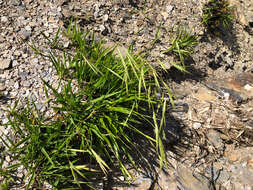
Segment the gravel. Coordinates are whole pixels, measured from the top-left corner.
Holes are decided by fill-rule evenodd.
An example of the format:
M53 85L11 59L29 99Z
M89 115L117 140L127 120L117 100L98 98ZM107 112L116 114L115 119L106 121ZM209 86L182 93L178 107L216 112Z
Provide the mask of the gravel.
M201 10L204 0L198 1L194 0L186 1L181 0L161 1L128 0L122 1L90 0L86 1L72 0L42 0L38 1L28 0L14 0L0 1L0 125L8 122L4 110L8 105L13 105L18 98L23 102L28 98L34 100L37 108L50 115L50 111L43 103L46 99L40 77L56 86L57 75L49 60L35 55L28 45L34 44L42 49L47 41L41 34L42 33L51 38L57 32L58 28L66 25L72 15L79 20L79 24L85 30L93 30L99 34L102 39L111 44L120 43L123 50L130 45L134 44L134 51L141 50L151 53L147 58L155 66L158 58L165 63L166 67L171 68L169 61L173 57L168 57L160 52L168 48L170 39L170 31L180 22L185 25L194 33L200 34L199 45L195 50L192 56L192 62L195 67L192 71L196 77L182 79L182 74L170 69L167 76L168 80L175 84L185 85L182 92L187 94L181 97L189 96L187 86L193 89L198 87L196 83L201 80L202 74L208 77L230 76L238 72L253 72L253 60L252 13L250 9L252 1L248 0L242 1L231 0L231 3L237 6L236 19L233 29L224 39L219 38L215 39L208 35L200 23L201 17ZM234 166L223 156L227 168L223 168L222 178L219 182L228 190L234 187L241 189L252 189L253 185L239 177L240 173L252 175L250 167L240 162L238 166ZM208 134L209 140L214 144L214 148L223 149L227 147L219 131ZM176 172L175 176L181 179L194 179L189 170L182 166L183 175ZM154 178L145 178L140 174L136 183L151 186ZM159 26L162 26L159 35L160 39L152 48L149 43L154 39ZM202 130L202 122L194 121L193 130ZM2 129L4 134L11 134L10 127ZM17 175L21 177L25 174L21 167ZM6 156L5 160L6 166L11 160ZM206 181L203 177L204 188L208 188ZM201 154L199 146L196 146L197 154ZM239 155L247 154L249 150L244 150ZM207 163L205 168L210 168L211 163ZM191 166L197 158L192 158ZM178 183L174 178L170 178L173 182ZM181 119L188 116L180 115ZM167 182L165 178L161 184ZM67 42L63 47L68 47ZM176 91L180 88L176 85ZM202 170L200 165L198 170ZM171 173L176 171L171 169ZM208 172L204 173L208 177Z

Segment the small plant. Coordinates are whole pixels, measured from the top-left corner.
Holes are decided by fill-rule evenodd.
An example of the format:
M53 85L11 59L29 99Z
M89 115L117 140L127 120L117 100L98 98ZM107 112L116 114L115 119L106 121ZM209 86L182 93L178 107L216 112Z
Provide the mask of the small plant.
M171 45L168 49L163 52L167 54L170 53L177 54L175 55L179 57L180 63L171 63L174 65L178 65L177 67L181 70L187 71L185 69L185 58L189 57L192 53L194 49L197 45L198 44L197 39L198 39L197 35L189 33L186 28L179 25L177 28L175 33L172 33L171 41Z
M112 168L118 167L127 178L132 177L125 165L126 160L136 168L133 152L139 152L134 142L135 135L141 136L154 145L161 162L161 167L167 162L161 136L165 122L166 100L160 99L151 94L158 92L162 94L161 85L169 90L168 86L160 79L154 68L141 57L130 52L126 57L116 54L114 48L103 48L103 42L95 40L94 36L83 32L75 25L71 23L66 33L70 41L71 53L59 46L58 35L53 41L54 47L49 56L57 72L61 78L58 82L61 87L61 91L44 81L46 98L52 93L55 99L47 100L54 104L55 115L46 116L36 109L35 104L30 102L22 109L17 108L18 102L9 112L9 121L8 125L12 127L14 136L13 138L6 136L8 143L1 137L7 148L5 152L13 157L16 162L11 168L16 168L22 165L28 172L26 178L28 182L26 189L38 189L43 187L43 182L47 182L52 185L54 189L85 189L84 185L92 186L89 179L102 177ZM154 132L154 136L150 136L144 133L151 127ZM162 119L157 119L157 106L162 112ZM45 55L38 49L33 47L39 55ZM151 116L147 111L151 110ZM140 126L146 130L141 130Z
M229 5L229 4L228 0L210 0L210 1L206 3L203 7L203 11L202 20L203 25L207 28L207 30L213 33L216 33L220 30L218 29L221 25L224 28L228 28L231 23L232 23L233 17L233 13L234 7Z

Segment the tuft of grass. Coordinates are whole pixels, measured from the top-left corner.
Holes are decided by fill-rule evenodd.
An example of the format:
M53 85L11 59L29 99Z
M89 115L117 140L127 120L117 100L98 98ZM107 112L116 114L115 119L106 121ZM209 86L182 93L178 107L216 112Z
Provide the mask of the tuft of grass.
M137 169L133 155L139 151L135 143L136 135L140 135L154 146L160 159L161 168L168 165L161 137L165 123L165 115L167 104L165 100L151 94L159 93L165 96L160 88L167 88L172 101L172 94L168 87L159 76L154 68L140 56L130 52L124 57L119 53L115 52L116 47L108 48L103 48L103 42L95 40L94 34L84 32L75 24L71 23L65 33L70 42L71 50L63 49L58 31L53 41L48 38L50 54L46 55L36 47L32 47L37 54L49 57L60 77L58 83L62 90L53 87L50 83L43 80L45 87L45 93L52 108L56 113L51 116L45 116L38 110L33 102L28 101L24 109L18 109L18 101L14 107L8 110L9 118L7 125L12 126L14 137L0 137L7 147L5 154L11 155L16 162L11 166L12 170L22 165L27 170L26 181L27 179L26 189L35 188L42 188L44 182L48 182L55 189L73 189L94 188L91 182L92 177L98 178L106 175L110 168L118 167L127 178L132 177L126 166L127 162ZM155 132L153 136L148 135L144 132L151 129ZM162 118L158 118L157 114L160 109ZM54 99L49 99L50 94L54 94Z
M207 28L207 30L213 33L217 33L219 31L218 29L221 25L223 28L227 28L231 25L233 18L233 16L234 6L230 6L228 0L210 0L205 4L204 5L202 10L203 12L202 17L202 21L203 25Z
M186 72L185 59L191 55L194 49L198 44L197 39L198 41L198 36L189 32L188 32L186 28L181 26L182 25L178 25L178 26L175 33L172 33L171 40L171 46L166 50L162 53L167 53L165 54L171 53L175 55L179 58L180 62L178 63L171 63L177 68L181 70Z

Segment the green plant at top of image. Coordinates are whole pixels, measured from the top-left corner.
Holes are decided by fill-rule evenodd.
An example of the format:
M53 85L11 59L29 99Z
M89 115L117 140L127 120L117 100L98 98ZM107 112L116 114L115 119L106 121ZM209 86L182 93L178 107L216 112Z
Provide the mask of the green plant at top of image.
M203 11L202 18L202 22L203 24L208 30L209 31L213 33L217 32L218 28L221 26L225 27L223 28L228 28L232 22L233 18L233 12L235 7L234 6L230 6L228 0L210 0L205 4L204 5L202 11Z
M176 54L178 57L180 62L179 64L175 63L172 63L174 66L177 65L177 68L187 73L185 63L185 58L190 57L194 49L198 44L198 36L187 31L187 29L179 24L175 32L171 32L171 44L169 48L162 53L169 54L169 53Z
M9 116L9 121L6 125L12 126L14 137L0 137L6 146L5 153L12 156L12 160L16 160L14 165L0 171L12 171L22 165L27 171L26 178L28 182L25 189L42 188L44 182L48 182L55 189L76 189L95 188L89 179L103 177L112 168L118 167L127 179L133 177L126 167L126 160L137 170L133 154L141 154L136 145L135 141L136 135L141 136L155 148L159 158L161 167L168 165L162 140L163 128L165 124L165 113L167 105L166 100L153 95L159 92L165 96L161 89L166 88L172 102L173 97L169 88L156 72L152 65L138 55L129 52L124 56L116 52L116 47L104 48L102 41L96 41L94 36L82 31L77 25L71 22L65 34L70 41L71 50L63 49L60 40L59 31L52 41L48 38L50 49L49 57L60 77L58 87L54 88L50 83L43 80L45 87L45 94L51 104L55 114L51 116L46 116L37 109L35 103L29 101L23 109L18 109L18 102L8 110ZM34 52L45 57L44 52L33 46ZM155 135L151 136L144 133L151 128ZM158 109L162 115L158 118L157 113ZM50 98L52 93L55 98Z

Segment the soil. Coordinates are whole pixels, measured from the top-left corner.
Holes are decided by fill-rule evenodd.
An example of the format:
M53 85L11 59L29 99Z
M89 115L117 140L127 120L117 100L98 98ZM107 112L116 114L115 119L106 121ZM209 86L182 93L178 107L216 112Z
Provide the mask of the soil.
M26 45L21 45L20 38L30 43L38 38L37 44L45 43L42 39L37 37L42 30L52 36L57 30L57 26L66 27L72 17L77 19L80 26L85 30L95 31L97 39L103 39L108 44L119 44L120 52L132 45L134 52L142 52L151 64L158 66L158 60L162 61L167 68L167 72L160 73L176 95L175 107L168 108L168 125L166 129L168 133L164 143L168 149L168 159L173 166L163 174L159 173L156 178L147 174L136 174L137 181L133 182L134 186L130 185L123 187L112 181L119 177L113 175L105 180L107 185L97 186L103 189L186 189L253 189L252 145L253 117L252 111L253 83L253 2L249 0L239 1L229 0L236 8L232 27L228 30L222 31L218 36L210 33L201 25L202 7L206 0L161 0L157 1L153 0L58 0L50 1L47 6L45 1L37 2L32 0L18 1L12 0L10 4L0 0L0 11L1 15L0 30L0 52L1 76L0 91L14 99L21 96L17 91L24 91L29 98L32 93L40 92L39 88L29 83L29 76L21 77L27 73L33 75L34 70L39 70L40 74L52 79L54 75L50 65L40 67L40 60L35 61L36 69L31 63L37 58L28 50ZM169 48L173 33L178 25L186 27L190 31L198 36L198 45L190 57L185 61L189 74L178 71L169 63L177 58L162 53ZM26 13L22 22L28 20L25 24L18 26L19 30L15 30L15 22ZM12 104L13 100L2 101L2 105ZM33 13L34 8L45 6L37 12ZM25 62L26 68L14 61ZM27 56L19 55L18 50L22 55L25 48ZM39 16L35 21L31 20L34 15ZM155 38L158 33L158 38L155 43L151 43ZM193 176L192 171L199 173ZM19 80L18 87L15 80ZM195 182L197 175L199 180ZM250 90L244 89L248 86ZM4 113L2 116L4 122Z

